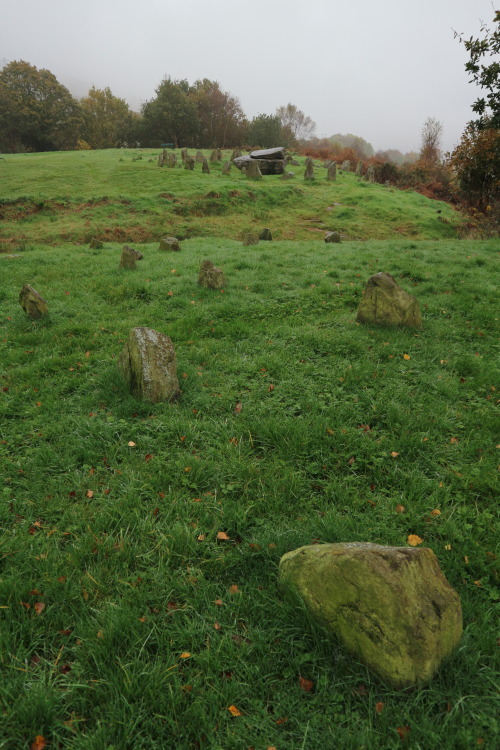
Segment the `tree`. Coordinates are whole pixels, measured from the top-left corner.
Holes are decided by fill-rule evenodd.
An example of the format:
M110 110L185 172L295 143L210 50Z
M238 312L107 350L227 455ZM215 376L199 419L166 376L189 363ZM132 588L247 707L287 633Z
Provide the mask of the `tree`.
M115 97L108 87L102 90L92 87L89 91L87 96L80 101L83 115L82 137L93 149L98 149L115 147L123 142L129 140L134 120L134 116L125 100Z
M260 114L253 118L248 127L247 138L251 145L257 145L266 148L282 146L284 137L283 130L280 118L276 115Z
M437 164L441 158L441 151L440 149L443 126L436 118L428 117L423 126L421 132L421 141L420 160L429 166Z
M79 136L82 117L80 107L69 92L49 70L37 68L24 61L13 61L0 70L0 147L7 151L15 151L21 149L37 151L46 151L73 148Z
M300 144L312 137L316 128L316 124L311 118L307 116L293 104L289 103L285 106L277 107L276 114L280 120L284 133L288 135L288 143L285 145L291 145Z
M473 123L473 127L480 129L500 128L500 62L494 59L488 64L482 64L483 58L492 57L500 53L500 11L495 11L493 22L496 26L492 30L482 23L481 30L483 38L474 39L473 37L467 40L460 34L454 33L464 45L469 54L469 60L465 66L466 71L471 74L469 80L487 91L486 98L482 97L478 98L472 106L472 110L480 116Z
M162 142L173 142L176 147L194 145L198 137L200 129L200 124L195 103L190 96L191 88L186 80L173 80L169 77L164 79L156 89L156 97L143 105L142 109L143 121L143 138L148 142L157 146Z
M346 148L352 149L356 154L359 159L367 159L374 155L374 150L371 144L361 137L353 134L336 134L331 136L329 140L332 144L337 143Z
M217 147L224 148L228 146L237 146L243 144L247 122L238 99L232 96L227 92L221 90L219 83L205 78L201 80L197 80L191 90L189 97L195 103L199 125L199 129L197 145L202 148L213 148Z

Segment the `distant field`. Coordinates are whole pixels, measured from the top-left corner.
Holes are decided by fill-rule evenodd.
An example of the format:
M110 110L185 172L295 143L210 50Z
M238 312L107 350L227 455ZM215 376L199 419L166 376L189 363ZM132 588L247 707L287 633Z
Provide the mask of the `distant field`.
M300 167L290 167L297 177L285 182L277 176L267 176L260 182L250 181L233 166L230 176L221 176L222 163L210 165L211 175L201 174L201 164L196 164L194 172L157 166L158 150L114 150L8 155L0 163L0 250L35 242L54 244L61 242L87 243L94 235L105 241L151 242L166 234L174 234L182 239L213 236L238 239L244 229L269 227L277 240L322 240L327 230L338 230L346 240L366 240L395 238L430 239L451 239L463 220L448 204L432 200L412 191L403 191L361 181L352 173L339 174L336 182L326 182L326 168L317 165L315 183L304 182L304 159L299 156ZM225 151L224 160L232 153Z
M17 239L0 258L0 749L28 749L41 736L48 750L272 750L422 750L498 748L498 444L498 242L401 238L393 227L414 222L416 236L453 232L453 225L436 222L437 204L416 195L358 183L353 175L341 176L336 184L247 183L238 172L228 180L160 169L146 161L118 162L121 152L20 156L0 165L11 181L2 232ZM435 552L441 568L462 599L465 633L457 652L425 689L403 694L389 688L310 625L304 614L283 598L276 581L280 555L305 544L354 540L404 546L412 533ZM115 365L131 327L147 325L171 336L175 347L182 393L178 403L150 405L132 399ZM385 269L421 301L422 331L376 328L355 323L356 310L368 276ZM134 273L117 269L122 241L92 251L83 240L104 230L119 205L113 226L145 232L188 230L227 234L185 240L179 253L160 252L157 239L140 247L145 256ZM202 198L217 185L226 199L236 189L242 201L224 216L175 215L173 208L216 199ZM248 248L228 236L248 224L307 237L305 241L264 242ZM49 317L34 323L20 309L18 296L23 283L31 283L49 302ZM223 293L199 289L195 279L204 257L223 267L229 283ZM373 240L327 245L321 241L326 227ZM395 217L390 241L372 239ZM340 219L334 201L348 205L353 214ZM158 197L163 185L178 201ZM22 213L37 200L42 205L29 216ZM454 221L452 210L442 205L443 215ZM73 241L60 242L63 227Z

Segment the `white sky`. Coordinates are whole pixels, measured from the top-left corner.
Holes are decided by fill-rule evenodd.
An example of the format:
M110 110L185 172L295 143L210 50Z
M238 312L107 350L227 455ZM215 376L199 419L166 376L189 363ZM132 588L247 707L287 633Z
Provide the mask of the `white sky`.
M24 60L39 68L47 68L77 97L84 96L92 85L101 88L109 86L113 94L126 100L137 111L141 103L153 97L155 89L165 76L188 79L190 83L205 77L219 82L222 88L238 98L248 119L260 113L273 114L278 106L294 103L317 123L316 136L329 136L337 132L358 134L378 149L397 148L404 152L419 149L421 127L429 115L444 124L443 146L446 151L456 145L467 122L474 116L470 107L479 92L468 80L464 67L468 54L453 36L453 29L469 37L479 35L481 19L490 25L494 15L492 0L279 0L71 0L0 0L0 61Z

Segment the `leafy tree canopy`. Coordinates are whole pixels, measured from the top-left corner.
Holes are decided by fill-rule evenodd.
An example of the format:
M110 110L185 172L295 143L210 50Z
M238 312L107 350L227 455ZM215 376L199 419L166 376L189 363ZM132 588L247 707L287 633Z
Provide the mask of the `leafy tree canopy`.
M87 96L80 101L83 115L82 137L91 147L96 149L116 147L122 142L130 139L130 135L134 122L134 116L125 100L115 97L108 87L102 90L92 87L89 91Z
M256 146L260 146L264 148L270 148L284 145L282 141L285 136L280 118L276 115L260 114L253 118L248 127L247 138L250 144Z

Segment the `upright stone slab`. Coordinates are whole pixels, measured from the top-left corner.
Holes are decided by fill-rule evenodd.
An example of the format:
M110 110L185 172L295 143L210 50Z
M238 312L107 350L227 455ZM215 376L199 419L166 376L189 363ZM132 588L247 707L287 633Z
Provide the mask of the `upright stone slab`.
M217 162L217 151L215 150L213 150L210 155L210 162L213 163Z
M314 175L314 171L313 162L311 157L307 157L305 164L306 166L304 174L304 180L313 180L315 179Z
M198 150L195 157L196 163L203 163L205 158L201 152L201 151Z
M185 169L193 171L195 165L195 161L192 157L188 155L185 160L184 163L184 167Z
M339 232L335 231L331 231L326 234L325 239L325 243L340 243L341 241L341 237Z
M160 250L171 251L180 251L181 247L178 239L174 237L166 236L161 238L159 248Z
M361 177L362 177L363 171L363 163L362 161L358 161L356 168L356 176Z
M181 151L181 158L182 162L185 162L187 157L188 157L188 152L187 148L182 148Z
M165 160L163 155L161 154L159 154L157 163L159 167L163 167L165 163Z
M204 158L202 164L202 173L206 174L210 174L210 170L208 162L206 158Z
M330 633L338 637L345 647L389 684L398 689L408 688L428 683L445 658L452 654L462 635L462 614L459 596L443 575L432 550L424 548L390 547L367 543L345 543L306 546L285 554L280 560L280 577L282 585L299 596L312 616Z
M375 182L375 169L373 165L370 165L367 170L367 172L365 178L368 182L373 183Z
M261 180L262 178L262 174L259 167L259 162L256 160L249 160L245 168L245 174L248 179Z
M335 161L332 161L327 171L327 181L334 181L336 180L337 172L337 165Z
M122 252L119 267L124 269L131 270L136 270L136 261L142 259L142 253L127 245L122 247Z
M177 163L177 157L175 153L173 152L169 152L167 159L167 167L172 168L176 167Z
M415 328L421 328L422 322L419 304L418 300L401 288L390 274L384 272L380 272L369 278L358 309L356 321L363 323L392 326L403 326Z
M25 313L32 319L39 319L48 314L48 306L46 301L30 284L25 284L22 288L19 295L19 301Z
M231 171L231 165L232 167L231 161L225 161L222 167L222 175L229 175Z
M92 238L90 243L89 245L89 249L103 249L104 246L103 243L96 238Z
M138 399L154 403L174 400L179 396L180 392L176 369L176 358L171 339L164 334L146 327L137 327L131 331L118 360L118 366L129 386L131 393Z
M226 279L222 270L214 265L210 260L204 260L201 264L198 277L198 285L204 288L215 289L223 289L226 285Z
M272 241L272 234L270 229L269 228L265 228L263 229L262 229L259 236L259 240L266 241Z
M350 172L351 170L351 164L350 160L345 160L342 164L342 170L345 171Z

